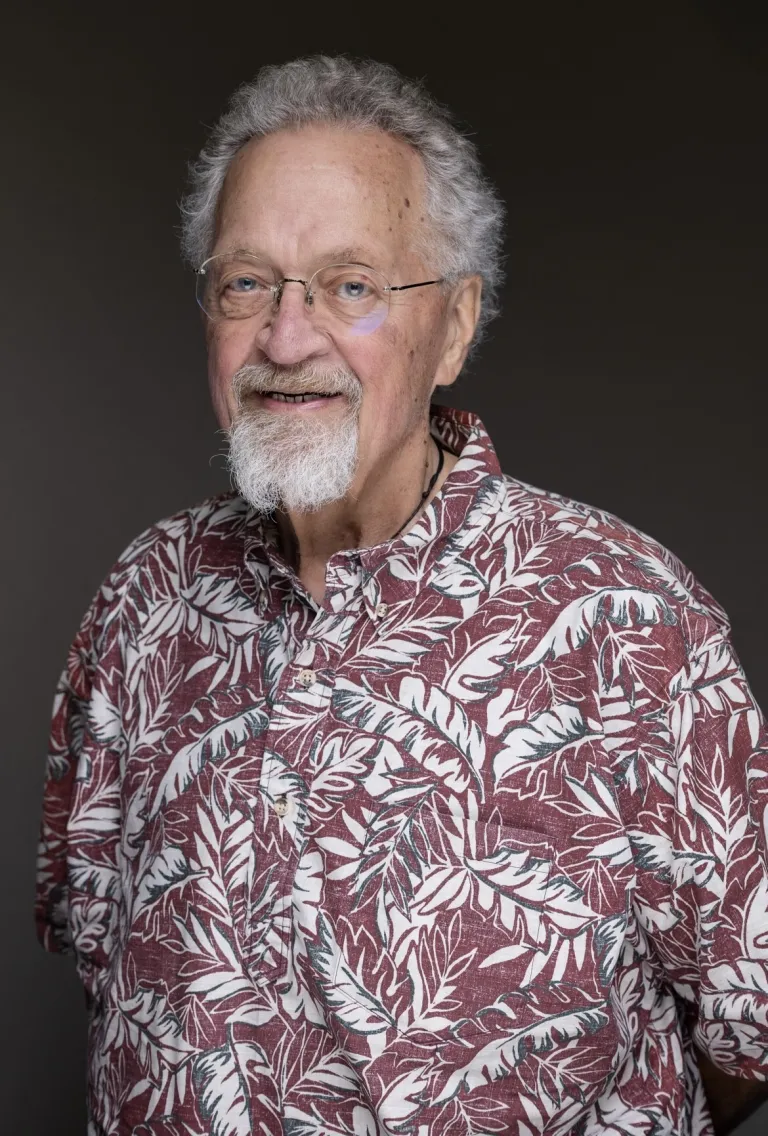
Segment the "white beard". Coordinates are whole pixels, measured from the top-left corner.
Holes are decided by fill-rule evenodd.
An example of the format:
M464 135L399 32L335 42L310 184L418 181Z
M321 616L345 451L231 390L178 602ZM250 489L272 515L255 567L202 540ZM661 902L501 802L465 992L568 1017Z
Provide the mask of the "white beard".
M312 363L293 368L280 368L268 363L240 368L233 379L233 389L240 407L229 433L229 468L239 494L259 513L269 513L279 507L298 512L311 512L344 497L350 489L357 464L359 414L361 399L360 383L351 371L341 368L326 370ZM265 394L269 391L280 391L287 394L318 392L343 394L345 403L326 412L284 413L243 405L249 393Z

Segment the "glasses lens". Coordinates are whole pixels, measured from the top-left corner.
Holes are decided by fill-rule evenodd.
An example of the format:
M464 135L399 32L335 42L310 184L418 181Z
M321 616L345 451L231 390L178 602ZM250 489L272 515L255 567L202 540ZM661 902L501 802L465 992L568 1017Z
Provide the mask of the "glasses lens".
M375 271L364 266L352 264L327 266L317 274L313 283L313 289L325 308L336 317L348 323L353 324L363 319L367 324L381 319L387 314L389 306L389 286L385 278Z
M207 260L197 274L197 301L211 319L241 319L255 315L270 303L276 279L274 271L269 265L245 254L223 254Z

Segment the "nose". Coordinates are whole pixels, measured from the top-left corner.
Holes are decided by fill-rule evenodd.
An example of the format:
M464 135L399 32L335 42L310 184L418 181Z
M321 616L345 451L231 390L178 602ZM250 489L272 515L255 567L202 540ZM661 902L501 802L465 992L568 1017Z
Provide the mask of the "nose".
M311 309L306 305L304 284L296 282L287 282L283 286L279 304L271 309L268 321L261 329L258 336L259 347L272 362L282 365L293 365L324 351L328 346L326 336L318 331L312 318Z

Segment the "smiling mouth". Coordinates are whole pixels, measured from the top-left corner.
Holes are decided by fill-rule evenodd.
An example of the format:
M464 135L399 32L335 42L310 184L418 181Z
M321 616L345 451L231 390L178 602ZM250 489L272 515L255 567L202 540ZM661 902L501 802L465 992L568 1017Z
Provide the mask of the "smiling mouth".
M330 399L340 397L336 394L319 392L313 392L301 394L288 394L276 391L265 392L264 397L277 401L292 403L297 403L314 401L320 399Z

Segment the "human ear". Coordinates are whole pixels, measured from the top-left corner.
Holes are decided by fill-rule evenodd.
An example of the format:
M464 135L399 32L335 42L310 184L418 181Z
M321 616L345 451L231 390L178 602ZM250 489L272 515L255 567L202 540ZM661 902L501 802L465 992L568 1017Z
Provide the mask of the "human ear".
M444 346L436 372L433 387L452 385L460 372L470 348L480 314L482 291L482 278L478 275L463 279L454 289L450 298L446 320L446 332Z

